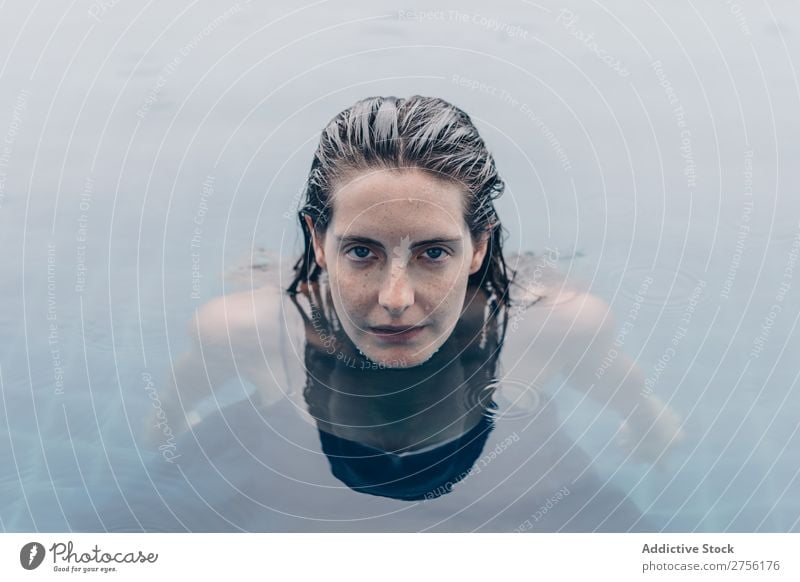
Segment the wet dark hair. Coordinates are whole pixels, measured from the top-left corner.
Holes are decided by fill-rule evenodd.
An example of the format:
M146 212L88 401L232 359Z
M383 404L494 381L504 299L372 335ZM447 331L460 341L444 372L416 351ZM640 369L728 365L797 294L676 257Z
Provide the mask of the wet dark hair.
M469 283L485 289L498 305L510 305L509 288L514 272L507 266L503 253L503 232L493 201L503 193L505 186L497 171L494 160L468 115L460 109L440 98L413 96L408 98L372 97L359 101L333 118L322 132L307 180L304 205L297 214L304 237L304 252L294 266L295 277L287 291L292 294L298 293L298 284L317 281L321 270L316 260L309 228L303 216L309 216L318 232L324 233L332 218L331 193L337 185L355 172L379 169L414 169L423 171L437 178L459 184L465 191L465 210L464 217L474 241L485 234L489 235L486 255L479 270L470 276Z

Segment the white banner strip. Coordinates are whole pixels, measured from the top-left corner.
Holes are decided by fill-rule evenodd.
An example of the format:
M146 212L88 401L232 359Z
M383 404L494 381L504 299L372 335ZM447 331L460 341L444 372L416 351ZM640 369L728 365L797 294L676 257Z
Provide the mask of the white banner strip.
M0 580L17 581L34 580L184 580L193 575L209 580L323 580L327 582L434 580L579 580L756 580L798 580L798 534L191 534L152 534L3 534L0 538Z

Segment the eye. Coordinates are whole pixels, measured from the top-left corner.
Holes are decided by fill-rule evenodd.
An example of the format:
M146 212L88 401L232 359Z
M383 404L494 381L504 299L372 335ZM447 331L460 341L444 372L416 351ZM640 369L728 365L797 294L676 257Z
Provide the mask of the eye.
M439 263L444 262L449 255L445 249L441 247L433 247L424 251L425 257L433 262Z
M349 249L345 254L358 261L362 261L368 258L372 251L368 248L364 246L354 246Z

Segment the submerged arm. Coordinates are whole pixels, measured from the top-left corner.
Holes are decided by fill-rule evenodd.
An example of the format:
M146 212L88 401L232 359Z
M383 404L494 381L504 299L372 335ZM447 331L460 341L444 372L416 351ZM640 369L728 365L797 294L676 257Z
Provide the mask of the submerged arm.
M679 416L656 395L646 389L644 374L636 363L622 351L622 346L615 345L616 327L608 305L598 298L585 294L576 298L569 310L573 328L564 353L563 371L570 386L587 394L601 405L609 407L623 419L620 443L632 449L635 457L641 460L655 460L664 451L682 439Z
M145 427L149 440L157 440L167 425L172 433L179 434L201 419L194 410L200 402L211 396L225 384L235 378L248 382L256 387L261 404L271 404L279 391L264 357L277 352L278 346L275 331L259 333L257 310L250 293L216 298L199 308L190 322L187 330L191 341L189 348L175 360L166 382L166 388L159 393L161 411L155 410L155 418L149 417ZM271 319L272 327L279 321L277 316Z

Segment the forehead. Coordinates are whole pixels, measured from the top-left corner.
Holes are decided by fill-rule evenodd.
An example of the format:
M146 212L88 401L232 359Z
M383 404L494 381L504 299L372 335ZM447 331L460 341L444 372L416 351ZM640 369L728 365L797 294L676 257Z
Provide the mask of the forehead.
M333 225L338 234L358 228L368 228L388 233L397 230L406 232L421 231L457 237L461 236L466 226L464 220L465 190L456 183L436 178L419 170L398 170L376 169L351 176L337 187L333 194Z

